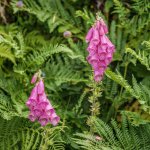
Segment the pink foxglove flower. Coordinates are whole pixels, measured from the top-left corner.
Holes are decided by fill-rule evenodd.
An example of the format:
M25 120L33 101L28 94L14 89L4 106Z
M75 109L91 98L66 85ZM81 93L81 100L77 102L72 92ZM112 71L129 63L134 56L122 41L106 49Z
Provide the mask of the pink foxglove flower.
M40 95L45 94L44 89L44 85L43 80L40 80L38 84L37 93Z
M56 115L58 114L56 114L54 109L51 104L47 98L46 94L45 93L44 84L42 79L38 82L37 82L35 86L32 90L29 98L27 102L26 103L26 104L30 110L29 118L33 123L36 120L38 120L41 125L44 126L48 124L49 122L53 125L56 126L60 120L59 116Z
M53 124L55 127L60 120L60 117L55 114L57 113L53 113L53 115L52 113L50 119L52 124Z
M31 113L30 111L29 118L33 123L37 118L32 112Z
M48 125L47 124L49 121L49 119L47 115L42 115L39 117L39 121L42 126Z
M86 36L86 42L90 43L87 49L87 50L89 53L87 60L92 67L94 71L94 80L97 82L101 81L104 75L104 73L107 67L111 62L113 57L113 54L115 50L115 47L108 38L105 34L106 34L108 33L108 29L104 22L102 18L96 21L96 22L91 28L88 32Z
M86 36L86 42L87 42L91 41L93 34L93 26L88 32Z

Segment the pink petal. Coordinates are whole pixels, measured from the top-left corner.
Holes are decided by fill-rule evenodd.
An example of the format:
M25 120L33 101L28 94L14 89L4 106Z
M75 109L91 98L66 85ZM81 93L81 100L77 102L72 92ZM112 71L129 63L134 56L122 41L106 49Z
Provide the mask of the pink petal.
M108 42L107 37L106 35L102 35L104 36L100 36L100 41L101 45L107 45Z
M37 105L37 101L33 99L29 99L26 103L27 106L31 109L35 106Z
M39 121L42 126L46 126L48 122L49 121L45 118L41 119Z
M113 54L115 51L115 47L107 47L107 52Z
M113 48L114 50L114 46L108 38L107 39L107 43L109 48Z
M94 45L97 45L100 41L99 33L97 29L94 28L93 33L93 37L91 41Z
M108 33L108 29L107 26L102 18L97 22L99 23L99 27L102 27L104 31L104 34L107 34Z
M98 55L94 54L96 55L88 56L87 59L90 64L91 64L95 62L98 62L99 58L98 59Z
M36 100L37 100L37 84L32 90L31 94L30 95L29 99Z
M89 51L89 56L90 56L94 55L98 53L96 48L95 50L93 50Z
M101 60L99 61L100 65L100 66L105 67L103 68L107 67L107 63L106 65L105 60Z
M29 99L26 103L27 106L30 106L31 104L31 100Z
M114 57L110 56L108 57L107 55L107 58L105 62L108 64L110 64L113 58Z
M36 116L35 117L33 113L30 113L29 115L29 119L33 122L37 119Z
M99 31L99 34L102 35L107 34L108 33L108 29L106 25L103 20L104 19L100 19L100 20L96 22L96 27Z
M105 45L100 45L101 52L102 51L107 52L107 48L108 48L107 44Z
M95 76L94 75L94 80L97 82L101 81L103 77L99 75Z
M39 107L35 107L37 108L34 108L33 112L36 117L40 117L42 115L42 111Z
M46 126L49 120L48 120L47 116L41 116L39 119L39 121L42 126Z
M90 42L92 38L93 34L93 27L91 28L90 29L87 34L86 37L86 42Z
M107 53L107 46L99 46L98 49L98 54L103 53Z
M53 113L50 118L50 121L53 126L56 126L60 120L60 117L55 114L57 113Z
M38 86L37 90L38 94L43 94L44 92L44 85L43 80L40 80L38 84Z
M94 70L98 70L99 66L100 68L100 63L96 61L91 64Z
M89 52L92 51L96 51L97 50L97 46L92 42L91 41L87 49Z
M38 98L39 102L46 101L47 101L47 97L44 91L42 94L38 95Z
M94 71L94 75L96 76L99 75L103 75L105 70L103 67L98 68L100 69Z
M106 58L106 53L100 53L99 56L99 60L105 60Z
M106 57L108 58L112 58L113 53L112 55L112 53L107 53Z
M102 25L99 30L99 34L101 35L105 35L105 31Z
M49 105L48 101L43 101L39 103L39 107L42 109L45 109L47 105Z
M109 33L108 32L108 29L106 24L105 23L103 19L101 19L100 22L103 27L105 34Z
M108 66L112 60L112 58L108 58L110 59L106 59L105 62Z
M54 109L50 103L48 106L47 104L45 111L48 116L52 115L55 111L54 110Z

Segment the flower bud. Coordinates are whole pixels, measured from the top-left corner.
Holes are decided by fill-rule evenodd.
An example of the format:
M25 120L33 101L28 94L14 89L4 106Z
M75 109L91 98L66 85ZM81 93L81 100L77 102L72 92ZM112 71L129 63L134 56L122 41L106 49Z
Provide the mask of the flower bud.
M38 73L35 73L32 78L31 83L32 84L33 84L37 81Z
M63 34L64 37L66 38L70 38L72 35L73 34L69 31L65 31Z
M101 141L102 139L102 137L101 137L97 135L96 134L95 138L97 141Z
M19 1L18 1L16 5L18 8L22 8L24 4L23 3L21 0Z

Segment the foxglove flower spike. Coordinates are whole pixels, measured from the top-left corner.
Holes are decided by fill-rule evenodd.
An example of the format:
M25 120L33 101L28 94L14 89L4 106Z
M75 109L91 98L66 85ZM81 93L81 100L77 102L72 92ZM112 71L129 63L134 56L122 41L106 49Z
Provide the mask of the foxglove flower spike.
M94 80L97 82L101 81L103 77L105 71L107 67L110 63L112 61L114 50L115 52L115 47L108 38L105 34L109 33L108 32L108 29L102 18L101 18L96 21L96 22L91 28L88 33L86 37L86 41L90 42L89 43L89 45L87 49L89 53L87 60L94 70Z

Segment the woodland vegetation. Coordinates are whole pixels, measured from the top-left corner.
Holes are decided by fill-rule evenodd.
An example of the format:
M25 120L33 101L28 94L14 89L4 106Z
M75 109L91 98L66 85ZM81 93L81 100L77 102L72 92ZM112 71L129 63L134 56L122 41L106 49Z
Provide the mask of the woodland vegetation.
M15 0L0 0L0 150L103 150L150 150L150 0L58 0L25 0L21 1ZM88 45L84 39L88 31L94 23L97 15L103 18L108 27L109 32L107 36L115 46L116 51L114 52L113 60L105 72L104 78L98 83L93 80L93 71L90 64L86 60L88 53L86 49ZM49 124L43 127L36 121L32 123L28 118L29 110L26 104L33 86L30 82L32 77L38 70L41 70L45 85L45 90L48 97L55 110L60 118L60 122L56 127Z

